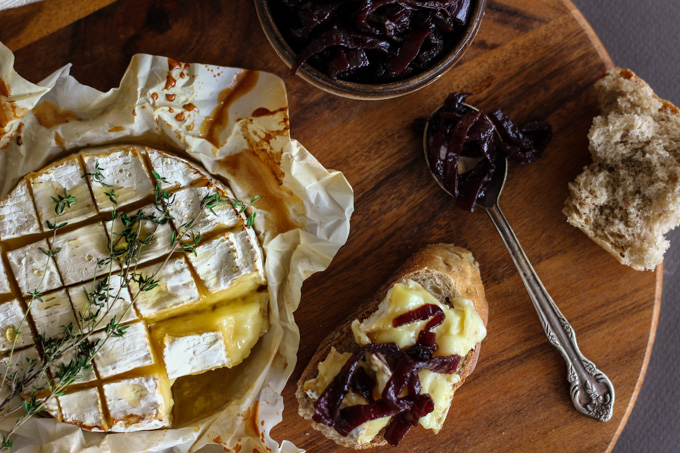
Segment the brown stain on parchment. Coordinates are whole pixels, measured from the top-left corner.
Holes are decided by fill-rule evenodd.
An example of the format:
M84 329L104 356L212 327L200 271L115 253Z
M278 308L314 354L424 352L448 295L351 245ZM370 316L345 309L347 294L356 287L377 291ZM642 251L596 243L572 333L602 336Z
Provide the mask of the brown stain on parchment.
M108 130L108 132L113 133L122 131L125 129L121 126L114 126Z
M47 128L51 128L74 121L81 121L81 118L79 117L73 112L69 110L62 110L56 105L50 102L42 102L34 107L32 111L41 126Z
M250 197L257 195L261 198L255 203L256 211L262 211L265 215L265 230L270 231L275 235L298 228L304 228L304 221L298 219L304 218L305 210L303 201L283 184L284 178L284 173L281 166L282 162L282 153L274 151L273 141L280 137L288 137L289 131L289 123L286 106L273 111L263 108L255 109L250 117L239 121L240 133L248 144L247 148L236 154L225 157L219 161L220 166L227 172ZM255 135L250 131L256 117L279 114L283 113L279 129L268 130L261 135Z
M244 70L236 76L234 83L229 87L221 91L218 96L218 104L210 115L206 116L200 127L199 137L204 138L218 149L220 146L219 137L228 123L229 119L229 108L234 102L251 91L256 86L260 73L248 70Z
M295 219L293 213L301 217L304 213L304 206L302 200L282 185L282 175L281 170L272 158L267 157L263 160L258 154L251 149L246 149L237 154L226 157L219 161L220 166L228 172L238 182L241 187L250 197L259 196L259 200L255 203L256 211L263 211L265 215L265 229L275 235L298 228L304 227L301 221ZM246 202L251 200L242 200Z
M255 438L259 437L260 433L258 425L258 418L259 402L255 401L251 407L248 410L241 414L241 416L245 423L245 433L249 436Z
M28 112L28 109L17 106L15 101L6 99L11 95L11 91L9 87L3 79L0 79L0 137L6 133L5 128L10 122L23 116Z
M54 137L55 142L57 145L65 148L65 141L63 137L58 133L56 133Z
M177 60L168 57L168 72L165 85L164 90L168 90L176 85L177 79L172 75L173 70L182 67L181 63Z

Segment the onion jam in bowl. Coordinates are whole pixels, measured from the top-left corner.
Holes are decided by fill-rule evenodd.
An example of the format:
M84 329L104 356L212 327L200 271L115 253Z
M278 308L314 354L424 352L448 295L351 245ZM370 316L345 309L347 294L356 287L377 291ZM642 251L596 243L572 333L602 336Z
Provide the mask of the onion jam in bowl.
M411 93L430 84L455 65L472 42L482 21L486 0L255 0L258 17L267 38L278 55L290 67L291 71L318 88L341 97L368 100L387 99Z

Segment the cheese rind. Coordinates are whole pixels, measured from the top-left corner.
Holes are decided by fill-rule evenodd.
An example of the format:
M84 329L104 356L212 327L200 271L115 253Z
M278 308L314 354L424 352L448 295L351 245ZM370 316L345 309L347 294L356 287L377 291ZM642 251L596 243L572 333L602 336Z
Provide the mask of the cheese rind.
M50 369L56 383L60 381L59 376L61 372L60 370L60 366L68 366L71 361L75 359L76 352L72 351L55 360L53 365ZM78 374L80 377L74 380L72 384L79 384L94 381L97 377L94 370L94 363L91 363L90 370L82 369Z
M103 212L111 211L115 207L107 193L113 187L117 204L117 208L142 199L153 194L154 190L151 180L136 148L132 147L123 147L111 151L93 154L84 154L85 165L88 173L95 173L97 163L99 164L100 172L103 177L103 183L112 187L106 187L92 177L88 178L98 209Z
M37 349L34 346L29 348L21 350L16 350L12 356L11 365L9 356L5 357L0 360L0 376L4 376L7 370L8 381L12 379L12 374L17 372L17 381L24 379L28 375L40 370L42 363ZM44 389L47 382L46 376L26 384L28 385L23 389L23 393L27 394L34 390L38 392Z
M138 239L142 241L148 240L149 236L153 233L152 242L142 248L137 261L140 264L159 257L167 255L171 249L171 242L173 231L169 222L162 224L157 224L148 220L140 220L132 227L136 233L140 227ZM114 221L109 220L105 222L106 230L110 238L114 241L115 249L121 249L126 247L127 243L121 234L125 227L120 216ZM134 216L141 210L145 215L156 218L162 218L162 215L154 205L150 205L142 208L140 210L129 212L127 216Z
M252 239L244 229L234 233L230 232L202 244L196 250L196 255L189 255L190 260L207 289L212 293L228 289L238 279L249 274L254 274L256 281L261 284L265 283L263 268L259 249L253 246Z
M169 379L173 380L182 376L197 374L213 369L227 366L228 362L222 333L218 331L180 337L166 335L163 340L164 346L163 353L165 366Z
M61 290L41 296L41 301L36 299L33 303L31 308L30 313L38 332L46 338L63 338L64 326L71 325L74 329L77 328L77 321L69 299L66 290L62 289Z
M86 180L82 177L85 173L77 156L74 156L49 166L31 178L32 189L36 207L39 215L41 224L46 231L45 227L47 220L54 224L65 222L74 223L97 215L96 208ZM62 214L55 220L55 202L52 197L64 196L65 193L75 198L75 203L65 208Z
M205 234L224 231L233 227L239 223L240 218L225 193L205 178L205 186L199 187L188 187L180 190L174 194L174 202L170 204L169 211L172 216L175 227L179 230L185 224L193 220L200 212L200 215L190 228L196 234ZM218 193L224 201L216 205L212 210L204 208L201 213L201 204L204 198Z
M113 423L110 431L117 432L157 429L171 426L173 403L170 390L170 385L165 377L153 375L123 380L103 385L107 406Z
M143 323L134 323L127 326L124 335L120 337L110 336L103 345L95 357L94 361L100 376L106 378L127 372L139 368L151 365L155 363L149 339L148 332ZM91 336L93 341L101 341L106 337L106 333L103 331Z
M50 249L46 241L42 240L8 252L8 257L12 270L23 295L29 295L35 290L39 290L43 293L60 287L62 284L53 258L46 255L44 251L49 251Z
M158 286L150 290L139 293L135 305L144 318L152 320L167 316L179 314L183 310L188 309L200 300L199 292L193 277L183 257L170 259L166 265L159 270L155 278L158 282ZM146 276L152 275L161 265L161 264L139 269L139 273ZM132 282L130 286L133 292L137 293L139 289L137 282Z
M0 253L0 296L10 294L12 293L12 289L10 281L5 266L3 258Z
M25 313L18 300L14 300L0 304L0 352L7 352L11 350L15 334L13 328L18 330ZM18 348L32 344L32 335L28 322L25 321L15 347Z
M98 267L98 260L103 259L109 256L108 237L102 224L95 223L70 232L57 235L55 239L51 240L53 249L61 249L56 256L57 264L64 283L70 285L92 280L95 275L100 275L109 272L109 263ZM121 268L114 260L111 267L114 272Z
M187 187L204 176L200 171L189 165L189 163L183 160L163 152L147 148L147 154L151 163L152 170L167 182L160 181L162 190L166 190Z
M51 415L58 421L60 422L63 420L60 408L56 397L52 397L46 401L44 406L46 411ZM43 401L44 400L38 400Z
M85 328L90 319L96 324L95 331L103 329L115 317L119 321L123 311L127 310L123 318L122 322L128 322L132 320L138 319L137 315L133 307L127 308L131 303L131 296L127 287L120 288L124 279L119 275L113 275L109 280L105 277L96 280L95 287L101 287L102 293L106 293L108 287L108 297L104 300L98 301L94 304L90 304L90 298L93 298L92 293L93 287L92 283L87 283L79 286L68 288L68 293L80 327Z
M63 422L74 424L80 427L91 431L102 432L107 430L107 426L100 396L97 387L66 394L58 398L62 411Z
M22 180L12 192L6 197L0 201L0 239L7 240L42 232L35 208L29 192L28 183L26 180Z

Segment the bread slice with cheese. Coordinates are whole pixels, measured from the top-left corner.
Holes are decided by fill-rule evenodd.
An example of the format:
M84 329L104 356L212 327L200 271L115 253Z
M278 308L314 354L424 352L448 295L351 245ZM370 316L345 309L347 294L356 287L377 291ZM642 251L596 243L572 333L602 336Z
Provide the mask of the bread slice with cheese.
M419 420L421 425L438 432L446 416L455 390L462 385L475 367L480 352L481 340L486 334L488 307L477 263L469 250L449 244L428 245L408 259L370 303L365 304L358 314L340 326L320 346L299 379L296 393L300 416L311 421L313 427L340 445L356 449L370 448L387 444L384 434L390 419L379 419L363 424L346 436L340 435L335 428L313 421L316 400L351 355L359 349L359 340L365 345L367 337L373 343L395 342L404 349L412 345L426 321L399 327L403 332L391 327L394 318L420 306L418 300L422 295L422 303L436 304L447 309L445 321L436 329L438 349L434 356L458 352L461 359L454 374L439 374L423 370L418 372L422 386L421 395L429 389L435 404L435 411ZM350 391L343 399L343 406L368 403ZM378 360L378 366L384 367L386 375L381 378L377 370L375 377L383 386L392 366ZM373 391L375 398L380 398L380 388ZM408 300L395 301L399 296ZM468 332L464 329L476 329L476 332ZM367 355L369 361L374 358Z
M680 224L680 122L680 111L672 104L657 97L647 83L628 70L616 68L608 71L596 85L602 114L594 118L588 137L593 161L569 186L570 194L563 211L569 223L578 228L622 263L638 270L651 270L661 263L670 242L663 236Z

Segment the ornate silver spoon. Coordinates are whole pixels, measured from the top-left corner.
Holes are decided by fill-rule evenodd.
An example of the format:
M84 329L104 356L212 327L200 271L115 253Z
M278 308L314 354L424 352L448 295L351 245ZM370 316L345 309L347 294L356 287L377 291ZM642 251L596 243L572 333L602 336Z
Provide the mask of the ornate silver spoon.
M512 229L505 218L499 206L498 201L507 176L507 158L498 152L495 158L495 172L483 198L477 199L477 205L484 208L498 231L510 254L519 272L538 315L548 340L560 353L566 362L568 369L568 377L572 402L578 411L599 421L605 422L611 419L615 397L613 385L607 376L582 354L578 346L574 330L557 306L543 285L524 252ZM425 158L430 172L441 188L450 195L453 196L432 171L428 156L428 122L424 132L424 142ZM472 105L464 104L470 108L477 111Z

